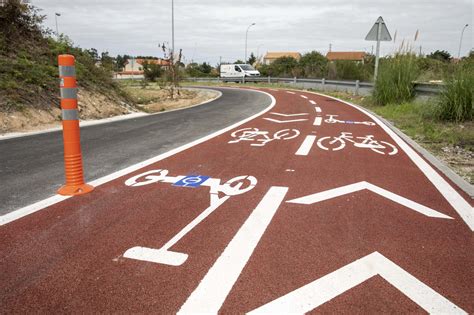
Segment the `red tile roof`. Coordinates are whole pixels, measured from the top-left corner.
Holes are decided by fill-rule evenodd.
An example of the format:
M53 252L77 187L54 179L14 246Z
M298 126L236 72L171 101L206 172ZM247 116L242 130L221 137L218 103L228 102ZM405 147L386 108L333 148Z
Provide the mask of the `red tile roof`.
M328 52L326 56L329 61L342 60L358 61L362 61L366 55L366 53L364 52Z

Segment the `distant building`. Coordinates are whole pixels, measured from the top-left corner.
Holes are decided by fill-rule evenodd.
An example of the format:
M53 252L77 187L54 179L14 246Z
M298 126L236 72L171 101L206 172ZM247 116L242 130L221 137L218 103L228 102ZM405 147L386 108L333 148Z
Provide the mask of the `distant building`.
M301 57L301 54L297 52L267 52L265 56L264 57L263 62L265 65L269 65L277 59L283 57L291 57L299 61Z
M140 59L136 58L138 59L128 59L125 64L125 68L118 74L125 75L141 75L144 73L143 64L145 63L152 64L156 64L162 66L167 67L170 65L170 61L166 59Z
M331 51L327 53L326 57L330 62L335 61L341 60L342 61L352 61L364 63L364 60L366 56L366 52L356 52L358 51L352 52L339 52Z

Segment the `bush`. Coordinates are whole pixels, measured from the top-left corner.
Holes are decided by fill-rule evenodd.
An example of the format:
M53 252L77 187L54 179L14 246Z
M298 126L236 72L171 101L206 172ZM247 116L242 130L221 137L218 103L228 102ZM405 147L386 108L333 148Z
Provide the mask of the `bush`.
M160 65L153 63L143 62L144 77L146 81L156 82L158 78L162 77L163 72L162 68Z
M474 78L474 67L471 65L461 65L457 71L447 81L444 89L438 98L436 115L440 120L449 121L460 122L473 119L473 100Z
M416 55L409 53L405 53L403 54L397 54L393 57L381 60L381 62L378 77L374 87L373 96L376 103L380 105L385 105L389 103L400 103L411 100L414 96L414 87L413 82L418 78L419 70L416 60Z

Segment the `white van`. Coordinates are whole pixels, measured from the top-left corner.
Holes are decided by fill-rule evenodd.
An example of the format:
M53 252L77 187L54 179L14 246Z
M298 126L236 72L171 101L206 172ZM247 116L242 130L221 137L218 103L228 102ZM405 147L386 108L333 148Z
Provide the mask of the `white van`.
M223 81L231 81L234 79L239 79L239 82L244 76L246 81L251 81L251 77L260 77L260 72L252 67L251 65L247 64L226 64L220 66L220 76Z

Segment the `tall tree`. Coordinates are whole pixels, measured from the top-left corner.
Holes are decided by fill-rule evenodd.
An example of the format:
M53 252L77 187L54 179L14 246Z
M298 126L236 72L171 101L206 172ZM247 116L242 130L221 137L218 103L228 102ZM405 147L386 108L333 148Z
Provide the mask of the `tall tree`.
M255 56L252 51L249 58L247 61L247 63L251 65L255 64L255 63L257 60L256 56Z

